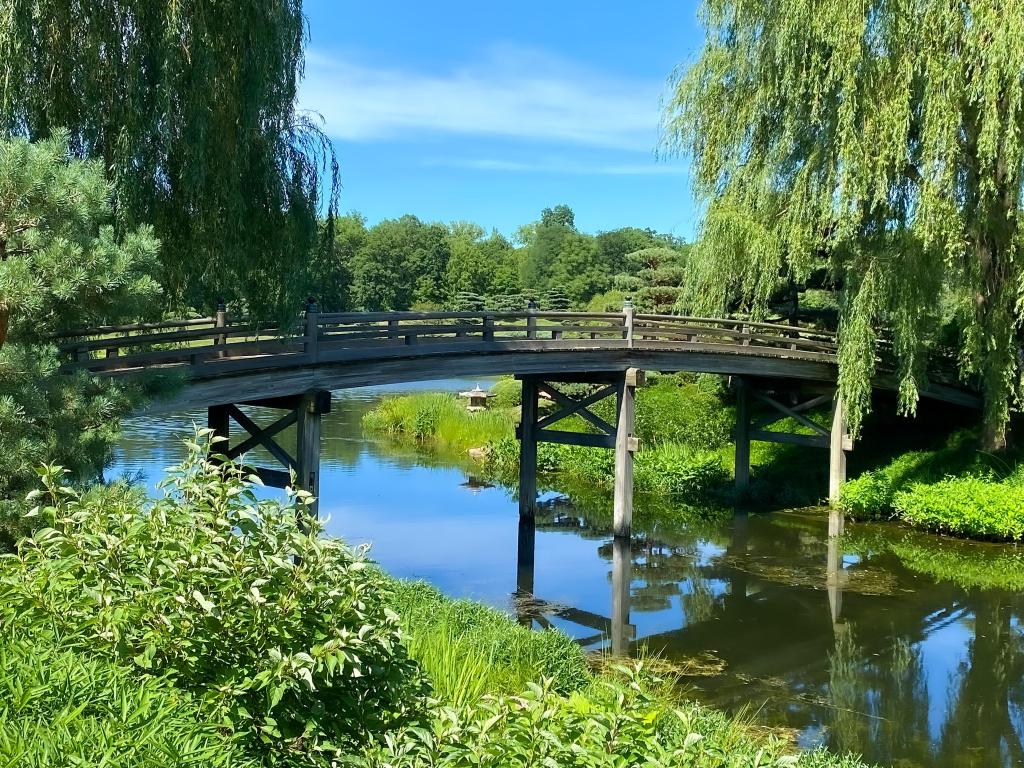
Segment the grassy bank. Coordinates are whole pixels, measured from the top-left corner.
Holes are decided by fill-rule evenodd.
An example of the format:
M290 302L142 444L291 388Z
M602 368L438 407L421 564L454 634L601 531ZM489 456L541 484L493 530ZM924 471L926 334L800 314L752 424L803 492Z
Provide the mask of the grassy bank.
M728 440L733 415L716 378L677 375L660 377L656 382L638 391L636 433L643 449L636 455L634 487L638 493L665 494L704 498L727 493L732 455ZM436 448L466 455L470 448L482 449L483 468L492 478L511 483L518 473L518 444L513 434L520 406L517 382L501 380L487 412L470 413L454 394L420 393L387 398L363 419L364 428L374 433L421 441ZM538 449L538 468L540 476L609 489L614 483L614 461L612 452L544 443ZM594 431L590 424L578 416L559 423L559 429L584 432ZM610 398L596 405L595 412L607 421L614 422L614 404ZM553 407L544 401L542 408Z
M304 499L262 500L231 465L208 464L204 440L195 440L187 464L171 472L166 497L148 502L130 488L100 488L81 494L64 486L57 468L44 472L45 491L33 498L39 534L20 543L17 554L0 557L0 660L0 764L32 766L79 764L124 768L292 766L306 768L344 766L602 766L647 765L856 767L859 762L821 752L800 755L791 744L680 698L675 685L631 664L597 670L572 641L554 632L531 632L500 612L468 602L450 600L422 583L395 582L357 551L327 536L315 518L302 527Z
M844 485L839 504L843 511L858 519L896 519L923 530L972 538L1000 541L1019 541L1024 539L1024 463L1019 455L994 456L979 450L977 435L969 430L951 435L942 446L933 450L908 452L875 469L867 471Z

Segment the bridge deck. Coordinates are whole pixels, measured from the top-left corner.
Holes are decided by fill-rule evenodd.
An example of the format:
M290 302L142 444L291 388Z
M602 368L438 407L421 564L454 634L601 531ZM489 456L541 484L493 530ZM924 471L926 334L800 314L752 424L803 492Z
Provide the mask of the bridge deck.
M224 311L212 317L67 332L59 340L65 357L64 369L119 377L153 371L179 374L192 384L177 399L175 405L207 405L240 401L247 397L272 397L319 389L336 389L446 377L626 370L631 367L667 371L690 371L826 382L836 379L837 343L834 333L792 326L727 319L637 314L628 308L622 313L544 312L444 312L322 313L309 310L297 329L254 325L244 320L229 321ZM956 388L932 386L926 395L963 405L975 405L976 397ZM879 386L891 386L886 377L879 377Z

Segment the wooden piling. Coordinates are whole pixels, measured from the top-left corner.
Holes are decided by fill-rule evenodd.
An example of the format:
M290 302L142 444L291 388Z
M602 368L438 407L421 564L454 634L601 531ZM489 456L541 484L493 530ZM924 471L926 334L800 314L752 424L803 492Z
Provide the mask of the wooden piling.
M735 455L734 466L735 487L737 491L741 492L745 490L749 484L750 468L750 424L749 393L746 381L742 377L734 376L733 381L736 397Z
M638 369L630 368L625 373L618 392L618 408L615 438L615 470L614 491L613 536L628 538L631 534L631 529L633 506L633 454L637 447L637 442L634 436L635 416L635 390L643 375Z
M330 412L330 392L318 391L303 395L297 406L297 423L296 480L298 487L310 493L314 498L307 510L315 517L318 513L319 489L322 415Z
M612 578L611 637L610 639L612 656L625 656L629 654L630 632L630 591L632 568L631 543L628 538L617 537L613 539Z
M522 380L522 395L521 422L519 430L520 446L519 497L519 511L521 517L533 518L536 510L537 480L537 448L536 429L538 406L538 388L536 379L527 377Z
M846 426L842 398L837 391L834 401L829 444L830 448L829 469L829 500L833 505L838 501L841 488L846 479L847 463L845 450L846 434Z

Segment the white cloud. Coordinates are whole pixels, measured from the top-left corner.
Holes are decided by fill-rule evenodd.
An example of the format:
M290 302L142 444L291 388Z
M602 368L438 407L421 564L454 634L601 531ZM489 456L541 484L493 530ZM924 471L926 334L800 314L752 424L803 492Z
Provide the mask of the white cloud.
M308 52L305 78L300 91L300 107L323 114L328 134L336 138L354 141L419 138L425 133L454 134L501 137L651 152L658 140L660 83L628 79L583 68L562 59L529 49L500 46L478 61L436 75L397 67L375 67L347 58Z
M472 170L520 173L545 173L583 175L609 175L614 176L637 175L685 175L689 172L684 166L653 162L647 163L594 164L561 161L521 162L485 158L480 159L444 158L424 161L423 165L434 167L448 167Z

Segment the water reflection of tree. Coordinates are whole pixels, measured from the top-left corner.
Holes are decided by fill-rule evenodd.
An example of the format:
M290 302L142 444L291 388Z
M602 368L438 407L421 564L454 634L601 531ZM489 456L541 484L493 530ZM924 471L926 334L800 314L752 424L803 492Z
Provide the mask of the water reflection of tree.
M828 705L831 709L829 736L829 747L838 751L869 752L872 759L891 760L895 758L922 760L930 751L928 733L929 695L920 650L904 638L898 638L886 652L871 654L857 643L853 628L848 625L838 625L834 649L829 658Z
M950 762L950 765L979 766L1024 765L1021 735L1011 716L1011 708L1019 710L1023 703L1021 681L1024 670L1021 632L1013 625L1013 606L1006 595L990 592L975 592L968 601L973 613L973 635L968 645L967 658L960 664L958 688L952 695L947 717L941 731L940 750L949 755L972 755L971 762Z

